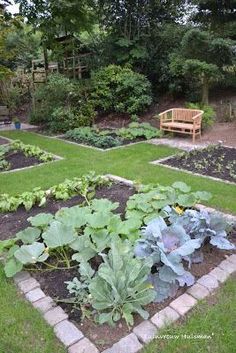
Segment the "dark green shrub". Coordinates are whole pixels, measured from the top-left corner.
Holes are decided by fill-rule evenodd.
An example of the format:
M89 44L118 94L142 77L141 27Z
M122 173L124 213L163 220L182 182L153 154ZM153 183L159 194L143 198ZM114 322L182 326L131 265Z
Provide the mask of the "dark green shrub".
M91 125L95 115L95 113L92 102L88 97L86 90L81 87L80 84L72 81L68 78L59 74L52 74L49 78L47 83L38 87L34 94L35 108L31 115L31 122L38 124L43 125L52 132L64 132L70 129L78 127Z
M113 65L109 65L109 66L102 68L97 71L92 73L91 81L92 87L91 96L97 109L106 112L111 112L128 113L132 115L143 112L152 102L151 85L147 78L143 75L135 72L130 68Z
M199 109L204 111L203 117L202 120L202 128L205 129L212 126L214 123L216 114L213 108L209 105L204 105L200 103L186 103L186 107L190 109Z
M80 143L85 144L91 145L98 148L102 148L106 149L107 148L119 146L121 142L118 138L114 138L113 136L105 134L101 134L96 130L92 128L86 127L82 128L76 128L72 130L67 131L65 135L66 138L73 140Z

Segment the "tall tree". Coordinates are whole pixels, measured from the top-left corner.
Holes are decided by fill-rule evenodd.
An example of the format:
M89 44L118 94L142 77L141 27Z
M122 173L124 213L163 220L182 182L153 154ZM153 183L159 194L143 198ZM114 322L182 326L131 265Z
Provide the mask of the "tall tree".
M236 0L195 0L194 2L196 5L196 11L193 16L193 20L202 25L206 29L213 31L224 37L229 37L232 39L236 39Z
M223 67L226 65L230 65L233 61L233 48L231 42L222 38L215 37L210 33L196 29L192 29L185 34L176 53L171 56L171 60L170 69L175 76L180 77L194 78L200 85L202 90L202 103L208 104L209 94L209 88L211 83L223 77Z
M52 45L55 38L61 35L66 35L78 32L84 29L88 29L91 24L93 17L93 0L15 0L20 6L20 14L27 18L27 21L36 29L40 30L42 33L45 45L50 46Z

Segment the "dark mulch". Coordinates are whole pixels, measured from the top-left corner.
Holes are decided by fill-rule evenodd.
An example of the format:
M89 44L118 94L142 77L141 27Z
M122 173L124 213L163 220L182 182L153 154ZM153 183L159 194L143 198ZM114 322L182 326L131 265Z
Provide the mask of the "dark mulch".
M53 199L48 200L47 204L43 207L34 206L31 210L27 211L23 207L19 207L16 212L8 213L0 213L0 240L6 239L14 236L18 232L26 228L30 224L27 220L30 216L34 216L42 212L55 214L60 208L65 207L70 207L81 203L85 200L80 196L75 196L70 199L66 201L57 200ZM120 205L116 211L118 213L123 214L127 200L130 196L134 194L134 189L130 187L120 183L113 183L110 187L104 186L96 190L95 198L107 198L114 202L119 202Z
M119 321L117 324L115 329L106 324L99 325L88 319L84 319L81 324L81 314L79 310L73 309L72 305L59 302L59 305L68 313L69 317L79 328L85 335L91 339L101 351L111 346L121 338L129 333L129 330L123 319ZM76 268L70 270L60 271L38 272L34 272L33 275L40 283L43 290L46 294L57 300L69 298L68 292L64 283L65 281L69 281L78 275ZM191 268L191 272L195 277L197 279L208 273L220 263L226 256L231 254L233 252L220 250L208 244L204 248L203 252L204 254L204 262L200 264L193 264ZM144 308L149 312L150 317L170 304L172 300L185 292L186 288L180 288L174 297L168 299L161 303L151 303ZM134 321L134 326L140 323L143 319L139 316L135 314ZM236 229L230 237L236 244ZM99 259L91 263L93 268L98 267Z
M8 140L2 137L0 137L0 145L8 144L10 142Z
M10 167L6 170L13 170L30 166L36 165L42 163L40 160L35 157L29 157L25 156L22 152L18 151L16 152L10 152L6 154L5 159L6 161L10 163ZM3 169L2 172L4 171Z
M184 156L178 156L172 157L165 161L161 162L161 164L167 165L194 172L204 175L215 177L232 182L236 182L236 148L230 148L219 145L220 146L211 146L211 148L205 148L201 150L195 150L188 153L184 154Z

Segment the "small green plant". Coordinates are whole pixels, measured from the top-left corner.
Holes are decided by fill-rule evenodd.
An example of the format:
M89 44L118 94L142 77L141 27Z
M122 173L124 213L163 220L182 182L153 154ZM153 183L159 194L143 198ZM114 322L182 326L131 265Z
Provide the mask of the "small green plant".
M5 159L7 154L10 150L10 149L9 145L5 146L0 146L0 171L9 169L10 165L8 161Z
M133 140L140 137L144 138L147 140L153 138L161 137L162 136L162 132L158 129L154 127L153 127L148 123L140 123L134 122L129 124L128 128L122 128L120 129L116 132L118 136L122 137L124 139L128 139Z
M16 140L10 144L10 149L14 151L22 151L25 156L34 157L38 158L41 162L48 162L54 160L54 155L41 149L40 147L32 145L27 145L23 143L19 140Z
M204 113L202 119L202 128L205 129L212 126L214 123L216 114L212 106L208 105L205 105L201 103L186 103L186 107L190 109L199 109L204 111Z
M72 281L65 282L67 285L67 289L72 298L61 300L58 301L67 303L72 304L74 309L80 310L82 314L81 321L86 317L91 317L91 303L92 297L89 291L89 286L91 281L95 274L95 270L92 269L88 262L82 262L79 266L78 273L79 271L79 279L75 276Z

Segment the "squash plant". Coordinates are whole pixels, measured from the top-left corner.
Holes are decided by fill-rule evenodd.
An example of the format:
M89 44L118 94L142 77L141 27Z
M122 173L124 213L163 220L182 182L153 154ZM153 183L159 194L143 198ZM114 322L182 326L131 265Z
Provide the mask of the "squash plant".
M181 213L186 208L191 208L197 203L203 200L206 201L210 199L211 195L210 193L203 191L191 192L191 188L183 182L175 182L170 186L152 185L152 184L144 186L138 187L138 192L130 197L127 203L126 214L126 219L133 219L135 218L141 220L146 224L156 217L158 214L164 217L169 217L170 213L174 211Z

